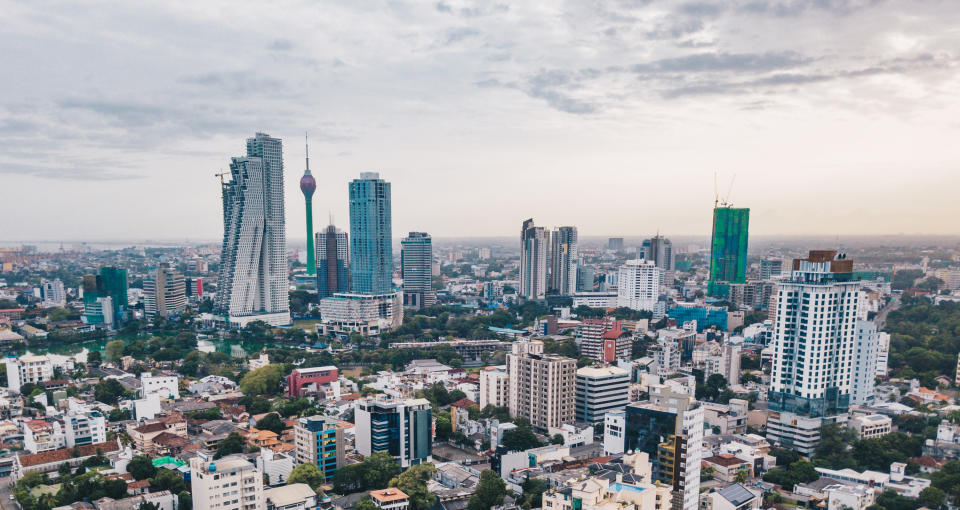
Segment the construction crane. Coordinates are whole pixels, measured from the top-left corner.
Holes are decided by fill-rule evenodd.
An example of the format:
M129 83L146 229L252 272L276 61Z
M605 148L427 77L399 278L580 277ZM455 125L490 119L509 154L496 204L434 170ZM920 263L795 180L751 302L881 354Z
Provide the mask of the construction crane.
M220 178L221 184L221 185L225 185L224 176L230 174L227 172L220 172L214 174L215 176Z
M715 201L714 205L715 209L719 206L728 207L732 205L730 201L730 196L732 192L732 188L735 180L736 174L734 173L731 179L729 187L727 192L723 200L720 200L719 196L717 180L717 174L715 171L714 176L714 181Z

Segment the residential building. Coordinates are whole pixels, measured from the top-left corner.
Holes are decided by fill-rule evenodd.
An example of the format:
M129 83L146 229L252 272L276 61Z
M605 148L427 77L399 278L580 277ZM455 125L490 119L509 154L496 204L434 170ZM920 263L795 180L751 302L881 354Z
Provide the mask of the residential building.
M655 265L653 261L635 260L630 260L618 270L618 295L617 306L642 311L654 311L660 294L660 283L663 277L663 270Z
M232 158L229 168L230 181L222 183L224 231L215 302L215 308L233 324L241 328L251 321L262 321L274 326L290 325L284 203L282 141L263 133L257 133L253 138L247 138L247 156Z
M409 496L397 488L386 488L388 489L375 490L370 492L371 499L378 508L382 510L407 510L409 507Z
M107 442L106 418L99 411L93 411L85 414L75 413L70 413L64 417L64 427L65 447L70 448L77 446Z
M497 368L482 370L480 373L478 406L482 409L489 405L496 407L509 407L509 383L505 367L495 367Z
M581 356L590 358L600 362L611 363L617 359L629 358L632 348L632 338L630 333L624 331L625 328L621 321L614 320L610 318L602 319L584 319L579 326L580 342L580 352Z
M10 481L15 482L32 472L45 473L53 476L65 462L74 470L90 458L96 456L100 450L105 454L120 451L119 439L102 443L83 445L73 448L65 448L33 454L14 456L14 464Z
M749 223L749 208L735 208L728 206L714 206L709 275L709 289L711 294L726 294L723 288L723 284L734 283L744 283L746 279L747 255Z
M776 311L774 324L772 377L768 397L771 416L768 422L767 438L788 447L802 447L791 443L795 438L803 443L803 454L809 454L816 445L806 443L813 438L819 439L819 426L806 419L834 421L846 413L850 403L854 378L855 354L860 298L860 283L851 279L853 261L833 250L812 250L807 258L794 260L791 278L778 284ZM793 426L799 427L794 434L789 429ZM812 427L817 429L816 434L810 434Z
M767 419L767 431L766 436L770 442L775 443L785 448L793 449L805 456L811 456L821 441L821 429L823 425L823 419L819 417L809 417L804 415L788 412L769 412Z
M59 279L49 280L45 279L41 279L40 289L44 307L62 307L66 305L66 294L63 282Z
M879 351L881 339L875 321L857 320L855 324L855 341L852 353L853 359L853 368L850 398L850 403L854 405L872 405L875 401L875 385Z
M143 281L144 301L144 313L146 318L151 321L157 316L165 318L182 314L186 308L187 302L186 290L184 277L180 272L163 262L159 267L151 270Z
M364 172L349 184L350 233L350 284L352 293L368 295L384 295L393 293L392 275L393 271L391 193L391 184L381 179L377 172Z
M556 355L526 353L522 354L511 353L507 355L508 365L508 377L512 383L516 381L516 400L512 392L510 414L515 417L526 417L534 427L543 430L573 422L575 417L575 382L576 360Z
M624 454L625 448L626 411L623 409L607 411L604 416L604 420L603 455L613 455Z
M317 465L327 481L332 480L338 468L343 465L345 447L344 430L339 424L339 420L329 417L317 415L316 416L304 417L298 419L294 427L295 460L297 464L312 464Z
M629 402L630 372L613 366L587 366L576 370L576 421L592 425L603 423L606 414L611 411L623 409Z
M624 238L620 237L613 237L608 239L608 244L607 249L611 251L619 252L624 249Z
M651 261L664 272L673 271L675 267L672 249L672 242L659 234L643 241L641 248L644 260Z
M349 281L350 264L349 249L349 241L347 233L331 224L321 231L316 233L317 290L319 299L342 293L348 293L350 288Z
M779 258L763 258L760 262L760 280L768 280L774 278L778 278L783 275L785 267L784 266L784 260Z
M26 421L23 424L23 448L32 453L38 453L61 449L65 447L66 442L62 427L58 421L47 421L39 419Z
M202 452L199 455L190 459L190 470L193 510L262 510L265 506L262 474L256 466L241 456L230 456L214 460Z
M378 452L387 452L397 460L403 468L430 461L433 437L431 404L425 399L408 399L404 400L387 397L360 399L355 404L355 443L357 452L365 456Z
M566 296L575 294L577 289L578 236L576 226L563 226L553 230L550 234L550 247L548 267L548 280L547 291Z
M39 384L53 379L53 364L47 356L27 355L18 358L14 357L3 358L6 365L7 383L7 387L12 391L19 393L22 386L29 383L35 384Z
M672 510L696 510L699 502L701 447L704 414L699 402L690 395L677 392L664 385L650 385L650 402L631 404L626 407L625 449L648 453L653 464L653 478L670 485L672 489Z
M526 338L520 338L511 344L511 354L506 356L507 366L508 394L508 407L512 415L518 408L521 388L519 379L510 375L520 373L520 359L527 355L542 355L544 352L544 346L543 342Z
M522 223L521 236L520 283L519 296L528 299L544 299L547 289L547 273L548 253L547 237L543 227L535 227L532 219L527 219Z
M115 327L122 319L122 315L128 305L127 270L114 267L101 267L98 275L92 275L84 276L82 286L82 295L84 306L83 322L87 324L102 325L106 327Z
M861 416L851 419L848 426L856 431L858 438L863 439L871 439L881 437L892 432L892 419L887 416L879 414L870 414L872 415Z
M266 506L266 510L313 510L319 507L318 502L319 497L315 491L308 485L304 483L297 483L295 484L278 486L264 490L264 499Z
M714 477L718 480L729 483L735 482L738 476L751 477L753 473L753 465L747 461L730 454L720 454L705 458L701 461L706 465L714 470Z
M432 240L429 234L422 232L410 232L407 237L401 240L401 277L403 281L403 306L420 309L436 304L436 294L432 284Z
M339 374L337 366L321 366L323 367L300 368L293 369L287 379L288 384L287 391L289 397L299 397L319 392L322 386L335 383L339 380Z
M720 489L713 489L703 495L700 510L759 510L762 506L763 501L761 495L755 493L742 484L736 483Z
M704 374L705 377L715 374L722 375L727 382L732 385L739 383L740 369L740 344L725 343L720 348L720 356L707 356Z
M381 332L388 331L400 326L403 320L402 292L384 294L369 294L347 293L339 294L319 300L322 320L317 326L321 334L327 335L331 334L344 337L354 332L367 336L377 335Z
M153 393L157 393L163 398L169 398L175 400L180 399L179 386L179 378L174 375L167 376L161 375L154 375L149 372L142 372L140 378L142 397Z
M871 487L846 485L842 484L835 484L824 489L828 496L827 505L827 510L865 510L874 504L876 496L876 491Z

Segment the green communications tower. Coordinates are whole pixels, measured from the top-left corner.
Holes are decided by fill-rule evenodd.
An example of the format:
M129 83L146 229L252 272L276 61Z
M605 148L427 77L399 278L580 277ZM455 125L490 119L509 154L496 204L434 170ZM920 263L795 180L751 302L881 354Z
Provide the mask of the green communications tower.
M306 167L304 174L300 181L300 188L305 197L306 213L307 239L307 275L315 275L316 269L314 241L314 236L312 222L312 197L316 188L316 182L309 169L309 160L308 143L305 143Z
M749 208L734 208L727 204L715 204L713 219L709 281L708 291L711 296L727 296L729 289L728 283L745 283L746 277L749 216Z

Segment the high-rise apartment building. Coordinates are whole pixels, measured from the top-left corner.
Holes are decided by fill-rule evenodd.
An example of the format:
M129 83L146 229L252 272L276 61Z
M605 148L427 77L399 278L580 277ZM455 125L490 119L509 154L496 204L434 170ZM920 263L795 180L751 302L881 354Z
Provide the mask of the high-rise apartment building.
M297 464L312 464L317 465L327 481L332 480L338 468L343 465L345 446L344 431L337 419L319 415L299 418L294 426L294 457Z
M725 206L714 208L711 248L710 269L710 290L712 294L725 293L722 283L742 283L746 281L747 256L749 221L749 209Z
M620 252L624 250L624 238L620 237L612 237L608 239L608 250Z
M542 299L546 296L547 284L547 254L548 250L546 234L543 227L536 227L532 218L523 222L521 232L520 288L518 296L528 299Z
M83 321L88 324L98 324L113 327L121 321L122 315L128 305L128 289L126 269L122 269L115 267L101 267L98 275L84 276L82 286L83 292L84 312Z
M544 352L544 345L541 341L524 338L520 338L511 345L511 351L512 355L507 355L506 359L507 365L508 397L508 408L512 415L518 408L518 401L520 390L519 379L510 375L520 373L520 369L519 360L526 355L542 355Z
M853 373L850 403L856 405L872 405L875 400L875 384L879 351L881 346L880 337L876 324L872 321L858 320L856 324L855 343L852 353L853 357Z
M760 262L760 280L767 280L773 278L778 278L783 274L784 264L783 259L777 258L763 258Z
M673 391L668 385L650 385L650 402L631 404L626 407L625 449L649 453L653 469L654 480L672 485L672 510L697 510L699 501L700 473L704 412L699 402L691 396Z
M152 321L157 316L165 318L173 316L178 316L185 311L187 303L185 279L181 272L165 263L161 263L157 268L151 270L143 282L144 298L144 313L147 319Z
M40 289L44 307L52 307L56 306L63 307L66 303L66 294L63 282L59 279L49 280L45 279L41 279Z
M833 250L813 250L807 258L794 260L791 278L778 284L772 345L774 352L768 401L771 415L768 421L768 439L808 455L819 441L820 422L846 413L851 399L857 341L857 324L861 298L860 283L852 280L852 261Z
M513 353L507 355L508 365L508 377L512 384L516 380L516 393L511 395L511 405L510 414L515 417L525 417L535 427L542 430L559 427L564 424L573 423L575 419L575 382L576 360L556 355L520 353L515 349Z
M386 452L396 459L403 468L431 461L432 435L432 414L430 402L425 399L412 399L402 400L391 397L376 397L356 401L355 405L356 449L361 455L369 456L377 452Z
M392 276L393 272L391 192L391 184L379 178L379 174L375 172L363 172L358 179L351 181L349 185L350 231L350 284L352 293L375 295L389 294L393 292Z
M550 246L548 268L548 291L557 293L561 295L571 295L576 293L577 287L578 237L576 226L562 226L550 232Z
M576 421L593 425L603 423L607 412L623 409L629 402L630 372L613 366L587 366L576 370Z
M316 234L317 287L319 300L339 293L349 293L349 245L347 233L337 228L332 224Z
M480 371L479 392L479 407L482 409L489 405L496 407L509 407L509 382L507 376L507 371L502 367L494 368Z
M401 276L403 280L403 306L421 309L436 304L436 294L432 286L432 240L429 234L421 232L410 232L408 236L401 241Z
M643 241L641 248L644 260L651 261L665 272L674 270L675 265L672 248L672 244L670 240L658 234L658 235Z
M619 358L628 358L632 347L632 341L629 333L624 332L622 322L609 317L601 319L584 319L579 327L580 341L580 355L601 362L610 363Z
M222 183L224 233L215 306L230 322L239 326L258 320L277 326L290 324L284 204L282 141L263 133L258 133L252 138L247 139L247 153L245 157L233 157L230 164L230 181Z
M246 459L239 455L229 456L215 460L201 451L198 456L191 458L189 463L190 467L192 506L193 510L261 510L265 508L263 488L263 475L257 467Z
M617 306L643 311L654 311L660 294L660 283L663 278L663 269L656 266L654 262L641 260L629 260L625 265L620 267L617 278L618 290Z

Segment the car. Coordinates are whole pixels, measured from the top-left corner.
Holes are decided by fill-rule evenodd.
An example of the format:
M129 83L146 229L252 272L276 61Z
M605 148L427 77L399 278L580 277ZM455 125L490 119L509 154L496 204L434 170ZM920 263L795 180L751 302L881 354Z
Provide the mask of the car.
M15 498L13 494L10 494L9 496L9 500L14 500Z

